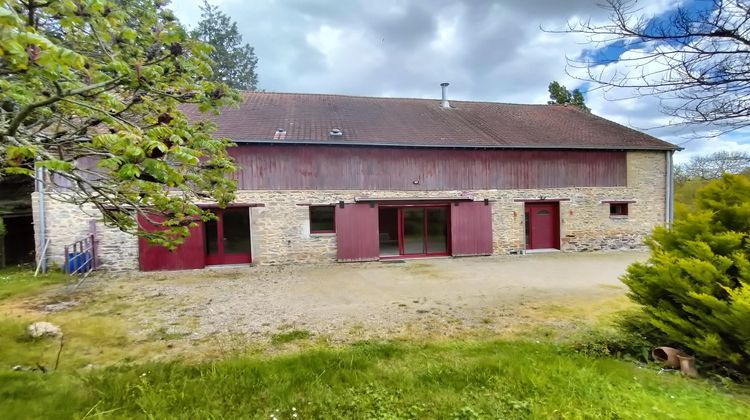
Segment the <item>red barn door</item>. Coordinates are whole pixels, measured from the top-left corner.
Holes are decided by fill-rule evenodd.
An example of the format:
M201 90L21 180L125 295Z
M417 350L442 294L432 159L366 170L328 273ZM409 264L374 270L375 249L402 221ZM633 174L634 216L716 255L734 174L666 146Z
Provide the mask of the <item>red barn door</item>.
M378 208L371 204L347 204L343 206L337 205L335 211L335 222L337 254L337 260L341 262L370 261L379 259L379 241Z
M175 270L205 268L204 229L203 222L199 221L195 227L190 228L190 234L181 245L179 245L173 252L163 247L149 244L145 238L139 238L139 257L140 269L143 271L152 271ZM139 226L147 232L153 232L162 229L160 226L153 224L146 218L139 214L138 218ZM156 223L160 222L165 219L160 216L152 215L148 217Z
M492 244L492 220L491 207L490 203L480 202L458 202L453 204L450 209L451 219L451 248L453 256L491 255L493 247Z

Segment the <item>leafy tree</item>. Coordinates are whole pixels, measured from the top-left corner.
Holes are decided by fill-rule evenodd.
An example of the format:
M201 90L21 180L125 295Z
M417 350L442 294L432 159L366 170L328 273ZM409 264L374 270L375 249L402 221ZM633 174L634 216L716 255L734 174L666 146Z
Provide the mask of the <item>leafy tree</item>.
M48 170L58 199L79 205L90 204L100 210L106 221L128 231L135 231L134 211L144 214L155 211L168 216L166 234L151 237L156 240L188 234L188 226L195 217L208 217L193 202L197 199L212 199L223 205L233 199L234 183L225 177L235 168L226 148L231 142L211 137L212 124L191 123L181 111L185 103L205 111L235 102L239 95L223 84L211 81L210 47L189 37L162 0L82 0L76 1L0 0L0 177L6 174L33 175L35 164Z
M215 6L204 0L202 8L202 19L198 24L197 28L192 31L192 36L212 46L213 50L209 54L214 64L211 80L223 82L236 89L251 90L256 90L258 81L256 67L258 60L254 52L254 48L243 42L242 38L234 21Z
M720 151L709 155L703 156L695 156L687 163L675 166L675 179L677 183L681 183L690 179L703 179L703 180L720 178L725 173L730 173L737 174L750 169L750 154L743 152L736 152Z
M607 0L603 7L610 12L609 22L603 25L595 24L589 18L569 23L568 28L562 31L587 36L591 44L599 48L615 45L628 50L627 54L608 61L589 55L568 61L572 74L577 74L580 68L587 72L586 79L597 83L605 88L632 88L640 95L657 95L660 99L664 112L688 123L712 123L728 131L750 126L750 103L746 99L750 91L750 3L746 0L716 0L701 2L690 2L663 16L644 16L637 0ZM616 66L612 71L602 68L608 64Z
M750 177L726 174L720 179L712 182L697 193L695 210L678 218L671 229L660 227L656 228L647 243L653 253L647 263L635 263L629 267L622 281L630 288L629 297L641 305L649 323L671 339L705 359L720 361L725 367L750 374Z
M742 152L734 152L720 151L709 155L693 157L689 162L675 166L675 202L677 206L682 206L684 211L680 214L686 214L696 208L696 198L699 191L712 180L720 178L725 173L750 175L750 154Z
M560 84L556 81L554 81L549 84L548 89L551 99L547 104L570 104L577 107L583 111L590 112L590 109L585 104L585 99L580 90L576 89L571 92L565 86Z

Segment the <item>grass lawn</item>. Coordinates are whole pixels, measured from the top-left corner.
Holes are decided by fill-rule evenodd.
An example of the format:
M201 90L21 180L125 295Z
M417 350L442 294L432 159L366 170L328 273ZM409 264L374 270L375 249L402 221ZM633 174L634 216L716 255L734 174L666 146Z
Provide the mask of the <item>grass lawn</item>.
M502 341L425 343L365 342L341 348L320 348L274 357L247 356L203 364L190 365L177 362L116 367L85 373L58 373L45 375L27 372L3 372L0 376L0 411L8 418L78 418L97 414L117 418L143 417L158 418L292 418L326 418L707 418L750 418L750 408L746 396L732 393L704 380L688 380L672 374L659 374L655 369L640 369L627 362L610 359L593 359L552 344Z
M59 284L68 281L72 281L70 277L60 272L52 272L34 277L33 272L28 269L12 267L0 269L0 301L10 298L31 294L51 285Z
M93 417L134 418L431 418L750 418L750 391L709 379L689 380L675 374L613 358L595 358L576 353L568 343L527 334L501 340L488 336L465 339L369 341L333 346L304 330L275 334L268 345L276 349L250 348L238 354L235 350L209 361L183 353L188 360L153 361L152 355L177 342L166 336L136 339L129 335L127 321L118 316L117 301L109 299L82 302L80 307L50 315L49 320L63 326L66 344L59 372L44 374L32 371L15 372L9 368L18 362L32 367L37 360L50 368L60 343L55 339L30 340L22 333L29 320L9 312L0 313L0 419ZM48 284L66 280L52 276L34 280L27 274L0 272L0 292L2 308L11 308L23 299L34 299L36 292L43 293Z

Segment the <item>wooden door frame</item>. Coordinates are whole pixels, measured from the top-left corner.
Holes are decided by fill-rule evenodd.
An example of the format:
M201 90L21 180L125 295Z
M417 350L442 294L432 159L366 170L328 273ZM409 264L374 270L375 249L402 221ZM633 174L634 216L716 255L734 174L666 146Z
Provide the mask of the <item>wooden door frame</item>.
M528 240L525 246L525 250L546 249L548 248L534 248L533 243L533 229L532 231L533 219L532 214L530 210L536 207L549 206L554 206L553 234L554 242L555 246L551 249L561 249L561 224L560 201L528 201L524 203L524 214L525 218L524 231L524 236L525 238L526 227L528 224Z

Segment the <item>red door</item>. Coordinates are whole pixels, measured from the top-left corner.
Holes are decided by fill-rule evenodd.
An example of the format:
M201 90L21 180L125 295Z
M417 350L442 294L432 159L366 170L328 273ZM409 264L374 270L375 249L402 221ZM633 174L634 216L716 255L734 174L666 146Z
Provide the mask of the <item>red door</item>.
M139 263L141 271L179 270L204 268L206 263L204 252L204 230L202 222L197 221L197 226L190 228L190 235L173 252L161 246L149 244L146 238L139 238ZM138 221L140 228L147 232L158 231L164 229L158 224L164 221L163 216L153 215L145 217L139 214Z
M491 255L493 250L492 237L492 221L491 206L489 202L458 202L453 204L450 211L451 229L451 248L453 256Z
M335 209L335 221L337 256L337 260L341 262L368 261L379 260L379 242L378 209L374 204L353 204L337 205Z
M560 239L559 224L560 220L559 213L559 203L526 203L525 215L526 225L526 249L559 249L560 245Z
M218 219L205 222L205 260L207 265L234 264L251 263L251 244L249 210L247 207L230 207L232 208L210 210L216 215Z

